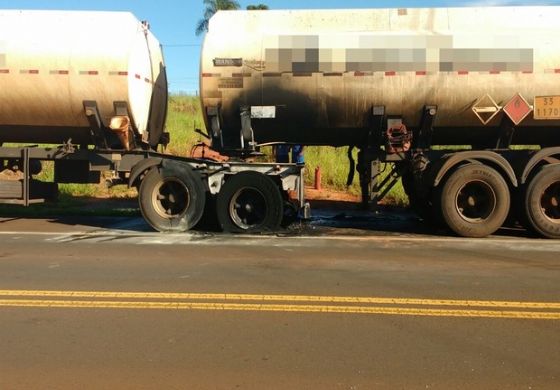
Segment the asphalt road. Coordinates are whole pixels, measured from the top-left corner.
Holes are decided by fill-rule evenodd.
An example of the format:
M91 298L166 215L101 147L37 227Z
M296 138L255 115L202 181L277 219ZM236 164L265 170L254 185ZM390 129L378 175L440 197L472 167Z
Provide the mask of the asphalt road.
M353 228L347 219L344 226L333 229L320 224L284 234L259 237L226 236L203 233L168 235L153 233L138 219L69 219L57 220L0 219L0 389L128 389L326 389L425 388L560 389L560 242L505 235L479 240L433 236L412 223L406 234L379 232L374 229Z

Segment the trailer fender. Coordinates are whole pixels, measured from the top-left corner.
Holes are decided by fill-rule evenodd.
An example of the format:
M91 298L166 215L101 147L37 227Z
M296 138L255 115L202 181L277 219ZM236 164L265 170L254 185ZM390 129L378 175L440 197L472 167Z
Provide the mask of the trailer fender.
M538 167L539 163L548 158L554 156L560 156L560 147L553 147L547 148L542 149L533 155L530 159L525 166L522 174L520 180L521 184L525 184L533 171L535 167Z
M446 157L443 157L444 161L436 175L433 184L434 187L438 186L441 181L450 170L462 162L475 161L489 163L506 175L511 185L518 188L518 181L516 177L515 172L511 165L504 157L493 151L464 151L451 154Z
M149 159L142 160L131 169L128 186L130 188L134 186L139 178L141 174L153 167L162 164L163 158L147 158Z

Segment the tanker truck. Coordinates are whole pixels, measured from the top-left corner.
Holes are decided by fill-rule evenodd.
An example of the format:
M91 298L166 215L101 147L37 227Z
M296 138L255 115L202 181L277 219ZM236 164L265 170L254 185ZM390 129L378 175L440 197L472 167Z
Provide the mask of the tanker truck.
M15 197L4 201L31 203L33 161L55 160L55 183L96 181L99 171L109 170L121 181L138 188L140 209L149 224L159 231L183 231L192 228L205 215L215 213L222 229L232 232L254 232L277 229L291 206L287 192L297 193L296 211L306 211L301 165L252 163L264 145L285 144L345 146L359 149L357 164L364 206L375 206L398 180L402 181L413 208L427 221L447 226L458 235L481 238L497 231L510 214L543 237L560 238L560 148L557 128L560 124L560 46L556 44L560 31L556 28L560 7L488 7L472 8L275 11L220 11L211 19L201 52L200 89L206 132L214 150L231 158L226 162L173 156L155 152L168 138L164 130L167 91L163 55L146 25L123 13L0 12L0 128L3 142L61 143L56 148L0 148L5 164L23 168L24 177ZM381 175L384 166L391 167L388 176Z
M215 149L227 152L250 153L260 145L279 143L358 147L358 165L364 204L376 204L400 178L412 206L426 220L445 225L460 236L483 237L494 233L511 215L542 236L560 239L560 28L560 7L476 7L470 8L271 11L251 12L227 11L217 13L210 21L202 50L200 88L206 123ZM387 163L391 173L382 179L381 170Z

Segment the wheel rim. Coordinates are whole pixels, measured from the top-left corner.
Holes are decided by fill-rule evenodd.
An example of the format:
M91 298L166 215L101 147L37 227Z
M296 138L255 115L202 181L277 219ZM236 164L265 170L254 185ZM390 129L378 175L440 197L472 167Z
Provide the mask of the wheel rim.
M156 212L163 218L171 218L179 216L185 213L190 201L190 197L189 190L182 181L176 178L166 178L155 186L152 192L152 203Z
M555 223L560 223L560 208L559 204L560 200L560 182L555 182L545 189L542 194L540 204L545 217Z
M240 228L246 230L260 226L265 222L267 207L266 199L262 192L255 188L249 187L244 187L239 189L238 189L232 197L229 206L229 214L234 224Z
M479 223L484 221L492 215L497 205L496 194L490 185L483 181L477 180L475 181L471 181L462 186L456 196L456 209L460 216L465 220L472 223Z

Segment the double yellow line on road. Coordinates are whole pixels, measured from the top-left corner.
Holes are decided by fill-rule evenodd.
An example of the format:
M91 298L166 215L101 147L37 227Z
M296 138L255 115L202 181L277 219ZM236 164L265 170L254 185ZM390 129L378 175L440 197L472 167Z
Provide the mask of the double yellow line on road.
M0 307L53 308L83 308L133 309L186 310L250 311L259 312L341 313L348 314L373 314L415 316L531 319L548 320L560 320L560 302L485 301L481 300L454 300L402 298L326 296L294 295L178 293L128 292L25 290L0 290Z

